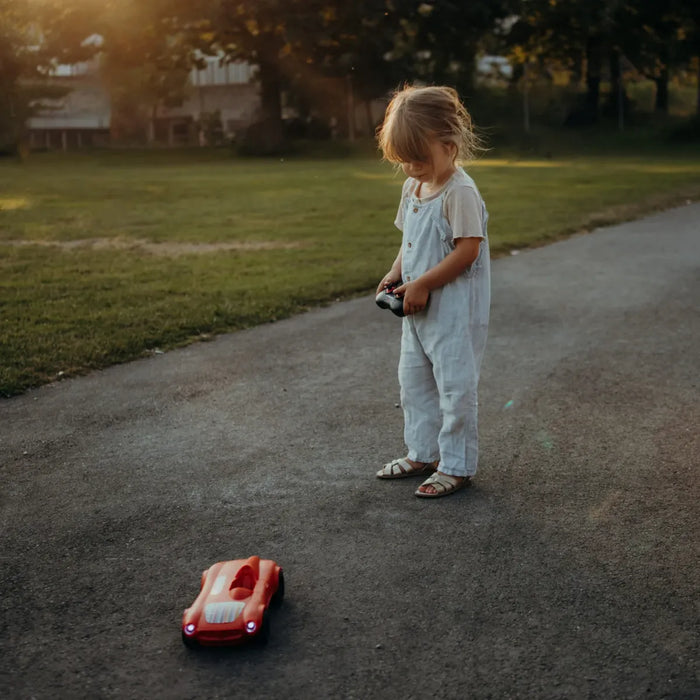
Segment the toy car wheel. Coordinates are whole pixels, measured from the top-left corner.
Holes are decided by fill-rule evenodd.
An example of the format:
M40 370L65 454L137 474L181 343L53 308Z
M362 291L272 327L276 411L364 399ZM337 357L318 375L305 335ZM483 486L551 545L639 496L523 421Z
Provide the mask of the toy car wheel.
M270 627L269 616L266 610L263 614L261 625L259 630L253 639L254 643L261 646L267 645L269 640L270 632Z
M191 637L187 636L183 630L182 635L182 640L185 646L189 648L196 648L198 645L196 641Z
M278 581L278 586L276 591L273 595L271 599L271 604L275 606L280 606L283 600L285 590L284 573L280 569Z

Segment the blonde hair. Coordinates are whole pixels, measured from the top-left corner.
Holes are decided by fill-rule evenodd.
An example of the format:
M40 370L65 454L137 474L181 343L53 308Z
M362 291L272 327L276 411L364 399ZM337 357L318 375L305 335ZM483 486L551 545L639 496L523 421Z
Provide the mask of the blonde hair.
M465 161L473 159L483 149L481 141L475 132L472 119L455 90L444 86L421 87L405 86L394 94L387 108L384 121L377 133L379 146L385 159L396 164L413 161L425 161L429 159L430 143L437 139L443 143L456 145L455 161Z

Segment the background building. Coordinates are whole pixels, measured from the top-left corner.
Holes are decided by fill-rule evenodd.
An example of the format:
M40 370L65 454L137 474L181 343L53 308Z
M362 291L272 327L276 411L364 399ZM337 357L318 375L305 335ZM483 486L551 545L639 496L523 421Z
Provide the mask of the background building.
M108 140L111 114L109 94L101 81L99 73L99 62L97 58L90 61L68 66L57 66L51 82L69 90L65 97L53 100L43 99L40 111L28 121L30 148L64 149L64 150L105 144Z
M143 105L143 125L140 141L172 146L181 145L206 145L231 140L239 131L255 121L260 104L258 83L254 80L255 67L243 62L222 64L217 57L204 57L206 65L202 69L192 68L180 104L166 106L159 104L154 107ZM41 108L28 122L30 147L66 150L94 146L102 146L119 143L125 130L120 127L123 117L113 103L113 99L101 73L99 55L90 61L68 66L57 66L51 77L52 83L69 91L63 98L42 101ZM128 138L133 141L133 131Z

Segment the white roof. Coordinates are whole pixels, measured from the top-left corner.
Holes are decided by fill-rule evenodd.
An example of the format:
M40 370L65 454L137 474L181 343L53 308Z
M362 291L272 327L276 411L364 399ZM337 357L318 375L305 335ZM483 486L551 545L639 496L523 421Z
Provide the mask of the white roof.
M49 116L39 116L30 118L28 125L30 129L109 129L110 121L109 113L100 115L88 115L77 117L58 115L53 117Z

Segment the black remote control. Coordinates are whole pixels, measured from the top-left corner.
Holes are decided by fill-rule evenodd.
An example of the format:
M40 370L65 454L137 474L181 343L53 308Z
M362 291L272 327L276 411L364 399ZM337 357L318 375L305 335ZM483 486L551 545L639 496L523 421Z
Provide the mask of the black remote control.
M379 307L383 309L389 309L397 316L401 317L405 316L403 305L403 297L398 297L392 291L404 283L400 280L387 286L376 295L376 302Z

